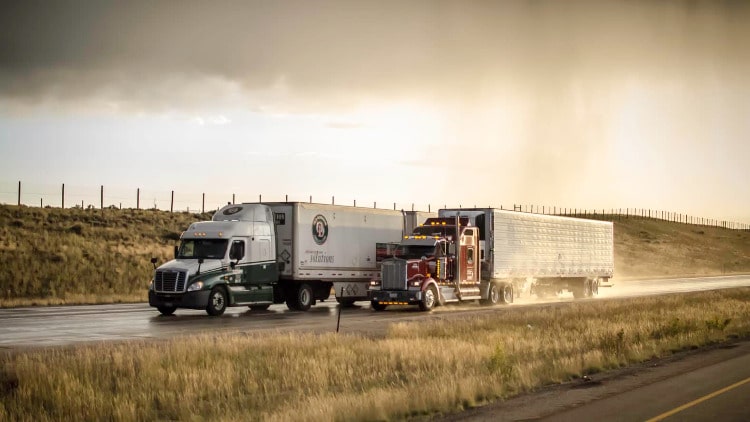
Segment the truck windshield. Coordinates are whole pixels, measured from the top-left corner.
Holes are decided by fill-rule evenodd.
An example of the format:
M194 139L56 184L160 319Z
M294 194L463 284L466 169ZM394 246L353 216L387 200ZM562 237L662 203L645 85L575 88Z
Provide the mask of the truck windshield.
M417 235L434 236L440 236L455 235L455 226L419 226L414 229L413 234Z
M393 256L404 259L418 259L424 257L434 257L436 250L435 246L423 245L399 245L393 253Z
M180 245L177 258L180 259L222 259L225 257L227 248L228 241L225 239L183 239Z

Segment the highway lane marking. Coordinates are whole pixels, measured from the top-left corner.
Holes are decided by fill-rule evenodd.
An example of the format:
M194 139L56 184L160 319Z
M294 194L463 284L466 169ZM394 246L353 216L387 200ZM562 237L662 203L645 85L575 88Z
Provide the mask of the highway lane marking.
M704 396L681 406L650 419L645 422L657 422L691 407L724 393L742 385L750 382L750 376L748 378Z

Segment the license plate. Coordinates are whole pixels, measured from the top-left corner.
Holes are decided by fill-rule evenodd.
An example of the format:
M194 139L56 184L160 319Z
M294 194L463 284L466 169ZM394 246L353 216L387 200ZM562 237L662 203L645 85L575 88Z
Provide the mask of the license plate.
M390 294L390 298L397 298L398 296L398 294L396 293L390 293L389 296Z

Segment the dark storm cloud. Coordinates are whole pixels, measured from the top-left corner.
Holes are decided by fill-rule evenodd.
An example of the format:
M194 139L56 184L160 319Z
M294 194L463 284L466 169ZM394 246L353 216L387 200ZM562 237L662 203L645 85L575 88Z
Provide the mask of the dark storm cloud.
M137 107L181 107L220 95L219 86L236 86L250 94L272 90L290 101L320 107L356 102L360 98L415 98L433 100L481 100L519 90L541 102L553 103L573 77L583 81L583 87L600 87L600 81L632 74L667 79L676 73L688 78L715 75L728 83L741 83L750 69L746 42L750 38L748 2L552 1L371 1L259 1L255 2L153 1L94 2L88 1L5 1L0 19L0 95L5 101L31 103L50 98L63 103L94 97Z

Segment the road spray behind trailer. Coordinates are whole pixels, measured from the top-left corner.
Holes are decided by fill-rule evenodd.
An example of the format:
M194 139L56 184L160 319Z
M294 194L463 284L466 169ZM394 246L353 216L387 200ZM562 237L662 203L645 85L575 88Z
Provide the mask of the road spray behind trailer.
M182 235L179 247L175 247L175 259L155 269L149 292L149 303L163 314L170 315L178 308L205 309L209 315L221 315L228 306L248 306L252 309L267 309L271 304L286 302L290 309L307 310L319 300L326 300L334 287L337 300L347 306L358 300L368 300L368 283L380 274L376 261L376 244L380 242L395 242L402 238L405 227L414 227L424 213L293 202L289 203L249 203L225 206L216 212L211 221L193 223Z
M453 301L478 299L485 304L511 303L524 289L540 298L568 290L577 298L590 297L597 294L599 285L613 277L614 269L613 245L613 224L609 222L507 211L488 208L484 209L446 209L438 211L439 218L431 218L402 240L400 246L389 251L393 258L382 259L381 281L372 283L371 289L372 308L382 310L390 304L417 304L423 310L429 310L437 304Z

